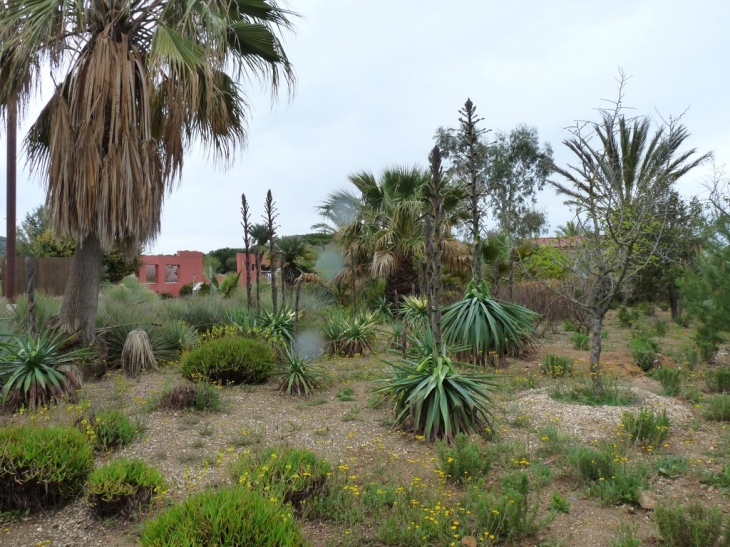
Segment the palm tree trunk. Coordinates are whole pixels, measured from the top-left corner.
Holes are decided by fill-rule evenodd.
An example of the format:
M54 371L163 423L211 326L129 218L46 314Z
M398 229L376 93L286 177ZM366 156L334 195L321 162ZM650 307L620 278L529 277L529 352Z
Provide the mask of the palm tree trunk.
M508 291L509 297L508 299L511 303L513 299L514 281L514 273L515 253L516 251L514 247L511 247L509 255L509 280Z
M76 247L69 277L64 294L60 317L61 323L69 333L79 335L82 342L87 344L93 342L95 337L97 311L103 256L103 250L99 240L95 234L90 234Z
M256 295L257 313L259 314L261 313L260 302L260 276L262 256L261 253L257 252L255 257L256 265Z
M11 97L7 105L7 184L6 227L7 242L6 253L6 270L3 274L3 283L5 287L5 296L12 301L16 294L15 280L16 276L16 188L17 166L17 104L15 97Z
M499 258L495 258L494 261L493 278L492 295L496 298L499 292L500 272L500 262Z
M281 275L281 280L282 310L286 308L286 278L284 262L284 257L282 256L280 260L280 265L282 274Z

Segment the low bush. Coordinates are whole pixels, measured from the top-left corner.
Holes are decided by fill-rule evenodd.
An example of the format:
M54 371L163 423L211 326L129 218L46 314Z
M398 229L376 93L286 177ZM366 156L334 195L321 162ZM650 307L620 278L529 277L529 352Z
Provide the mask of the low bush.
M636 537L636 527L622 522L618 527L616 535L612 539L611 543L609 547L640 547L642 541Z
M645 301L639 303L635 305L635 311L645 316L650 317L655 315L655 305L653 302Z
M619 324L622 328L629 328L633 326L635 322L639 319L639 313L637 310L633 310L625 306L621 306L617 313L617 317Z
M106 451L127 445L136 437L139 428L121 410L110 409L85 414L76 421L77 426L86 435L97 450Z
M180 286L178 293L178 296L183 297L187 296L191 296L193 292L193 284L191 283L187 283Z
M658 336L661 337L665 336L668 332L669 328L667 321L663 320L656 320L653 326L654 333Z
M260 547L304 547L306 543L290 509L270 496L265 497L256 492L240 486L207 491L193 495L146 523L141 534L142 547L168 547L197 546L238 547L244 545Z
M177 410L213 411L216 412L222 410L223 404L218 388L205 382L178 385L165 390L160 397L157 405L158 409Z
M652 370L656 364L658 347L654 341L641 335L636 335L631 338L628 344L629 349L632 357L638 366L645 372Z
M375 312L357 314L356 316L343 312L333 314L325 319L323 331L327 344L327 350L329 354L351 357L364 354L372 351L372 346L377 333L378 317Z
M486 450L477 442L471 442L466 434L459 433L455 438L453 447L449 447L446 442L440 441L437 445L437 449L441 470L447 480L458 483L480 478L486 476L492 467L492 456L490 451Z
M166 489L166 484L159 472L139 459L120 459L95 470L89 477L84 489L86 499L96 516L100 518L115 517L130 519L138 517L151 503L153 496L161 494Z
M616 462L614 462L614 456L609 452L604 450L600 451L584 447L576 447L568 451L567 457L570 464L578 473L581 479L588 482L610 479L615 474L616 468Z
M547 354L544 359L540 364L540 367L543 373L553 378L571 376L574 362L574 360L565 356L559 356L552 354Z
M534 533L542 526L537 517L539 507L537 502L531 499L529 478L525 471L505 474L501 481L499 494L491 493L492 488L486 488L483 483L476 484L469 488L462 503L466 511L470 511L474 517L476 528L480 530L488 531L489 539L493 541L515 541ZM540 496L535 495L536 499Z
M686 475L689 471L689 462L687 458L680 454L670 454L659 457L654 464L658 474L666 477L673 478L682 475Z
M34 511L58 506L75 498L82 489L84 483L94 464L93 449L85 435L77 429L73 428L52 427L42 428L24 426L0 428L0 511Z
M730 421L730 395L724 394L714 396L709 399L709 404L705 415L708 420L719 421Z
M653 376L661 383L664 395L671 396L677 396L681 391L682 370L666 367L661 367L663 368L656 369Z
M708 370L705 377L708 388L710 391L720 393L730 393L730 367L721 367Z
M709 507L699 501L694 504L683 506L660 504L655 508L655 523L663 539L663 544L669 547L712 547L718 544L727 545L727 536L722 542L723 512L719 507Z
M236 337L225 337L209 341L185 354L181 360L180 369L184 378L194 381L205 380L213 383L230 384L237 384L241 383L254 384L265 382L271 373L274 360L274 355L269 345L250 338Z
M590 339L588 335L575 331L571 336L571 341L575 350L584 351L589 350L590 344Z
M645 465L641 465L629 466L625 464L617 465L613 475L603 480L599 480L592 485L589 489L589 493L598 497L604 505L633 504L638 504L640 492L646 488L647 484L648 471Z
M657 448L663 444L667 437L670 423L665 410L661 414L657 414L650 410L641 407L637 413L625 412L622 415L620 427L622 427L627 437L628 443L645 443L649 446Z
M237 484L246 486L267 495L271 495L283 502L297 505L316 494L323 486L326 479L331 470L328 463L307 450L277 447L270 447L263 450L244 453L231 465L231 477Z
M687 368L692 372L700 362L700 353L694 344L684 344L679 350L673 351L668 351L667 353L675 362L678 366Z

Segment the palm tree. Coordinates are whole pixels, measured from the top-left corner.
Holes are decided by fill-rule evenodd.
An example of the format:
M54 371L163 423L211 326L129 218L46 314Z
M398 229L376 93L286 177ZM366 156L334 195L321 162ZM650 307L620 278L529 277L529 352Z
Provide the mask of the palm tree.
M260 279L261 263L268 243L270 238L270 233L267 225L262 223L258 223L251 226L249 230L249 235L253 241L252 250L255 254L256 270L256 292L257 312L260 313Z
M8 4L0 21L0 36L6 37L0 48L0 58L12 51L21 58L46 59L49 66L32 66L30 90L35 88L48 68L57 88L29 131L25 144L30 166L46 178L48 215L55 234L73 236L79 241L64 298L60 320L68 331L80 334L84 342L93 339L103 252L118 242L126 249L135 249L158 235L163 199L181 173L184 153L196 140L211 151L216 161L229 162L238 146L245 142L247 103L239 81L255 75L268 82L275 94L281 82L293 83L293 72L277 34L289 26L292 13L277 6L275 0L203 0L192 3L180 0L52 0L41 2L22 0ZM15 74L23 68L20 63L10 71ZM12 35L7 29L20 29Z
M428 199L428 185L431 175L417 167L395 167L384 171L380 178L376 179L370 172L355 173L348 178L359 192L359 207L353 220L336 230L335 240L350 254L370 256L370 271L371 275L386 278L386 295L392 302L396 295L409 295L419 278L417 269L424 256L424 234L423 229L424 209ZM464 211L460 206L464 196L463 190L451 183L446 183L444 190L444 261L467 267L470 263L470 249L450 236L451 227L464 220ZM337 204L334 199L348 194L340 193L331 196L319 209L325 213L337 210ZM350 201L346 201L350 210L355 209Z
M282 284L293 285L296 279L302 272L300 265L303 259L309 262L313 260L312 252L309 246L301 236L294 235L292 236L283 236L277 239L276 244L282 269Z

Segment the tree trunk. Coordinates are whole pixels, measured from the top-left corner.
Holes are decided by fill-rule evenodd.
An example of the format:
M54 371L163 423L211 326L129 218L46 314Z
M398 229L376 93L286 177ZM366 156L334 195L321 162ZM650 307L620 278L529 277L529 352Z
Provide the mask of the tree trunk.
M95 337L96 321L103 256L103 250L96 234L90 234L76 247L69 277L64 294L60 317L61 323L69 333L79 335L82 343L87 344L93 342Z
M516 251L514 247L511 246L509 256L509 272L508 299L511 303L513 300L514 278L514 271L515 253Z
M286 286L287 282L283 255L280 262L281 274L281 282L282 310L286 310Z
M496 298L499 292L500 276L500 262L499 258L495 258L494 261L493 278L492 295Z
M6 171L7 175L6 188L7 193L6 216L6 263L7 267L3 275L3 282L5 286L5 293L8 300L14 300L16 293L16 188L17 162L17 104L15 97L11 97L7 105L7 160Z
M278 309L278 300L276 268L276 257L273 248L273 244L271 244L270 249L270 264L271 286L272 308L273 313L277 315Z
M603 394L604 390L600 360L602 347L602 324L605 312L594 310L591 322L591 341L590 364L590 370L593 386L593 391L595 395L599 395Z
M295 283L295 326L295 339L298 335L299 315L299 311L300 293L303 280L300 277Z
M257 313L259 314L261 313L260 302L260 277L262 254L257 252L255 257L256 265L256 295Z
M682 296L678 292L673 284L670 284L668 290L668 294L671 313L671 319L675 320L681 316L682 310Z
M411 294L413 283L417 278L417 271L413 264L413 260L407 256L398 256L396 266L393 271L386 279L385 295L389 301L397 304L396 295L403 296Z

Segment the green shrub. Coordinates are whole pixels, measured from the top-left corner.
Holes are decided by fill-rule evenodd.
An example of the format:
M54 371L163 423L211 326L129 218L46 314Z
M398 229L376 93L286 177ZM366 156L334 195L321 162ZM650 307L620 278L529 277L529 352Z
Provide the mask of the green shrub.
M653 329L656 335L661 337L665 336L668 332L669 328L667 321L663 320L656 320L653 326Z
M221 410L223 406L219 390L216 386L212 386L206 382L199 382L197 383L178 385L165 390L160 397L157 405L158 409L180 410L210 411L217 412Z
M679 394L681 390L681 378L682 374L681 370L663 367L662 368L656 369L653 376L660 382L663 388L663 393L668 396L675 396Z
M469 481L483 477L490 471L492 464L492 453L482 448L479 443L470 441L467 435L459 433L455 438L453 447L449 447L443 440L437 444L437 449L441 470L444 474L446 479L456 483Z
M585 351L589 350L590 344L590 340L589 336L583 333L575 331L571 336L571 340L573 344L573 349L581 351Z
M660 302L658 305L661 311L666 312L670 309L670 307L669 303L665 302Z
M648 470L644 465L629 466L625 464L617 465L613 475L603 480L596 481L589 489L590 493L600 498L601 502L605 505L630 504L637 504L640 492L646 488L647 484Z
M166 489L166 484L159 472L139 459L120 459L95 470L89 477L84 489L86 499L97 517L104 518L117 516L127 519L134 518L144 511L151 502L154 495L159 495Z
M643 442L653 447L660 447L664 442L668 436L669 420L664 410L661 414L656 414L650 410L640 408L638 413L624 412L621 419L621 426L627 436L627 440L631 443Z
M708 420L721 421L730 421L730 395L723 394L714 396L709 399L709 405L706 412L706 417Z
M612 539L611 543L609 547L640 547L641 541L636 536L636 528L626 523L621 523L618 527L616 535Z
M330 471L330 465L307 450L277 447L270 447L264 450L244 453L231 465L231 477L238 485L245 485L262 493L269 493L284 502L297 505L316 494L323 486Z
M671 478L674 478L681 475L686 475L689 471L689 462L687 458L680 454L670 454L668 455L663 455L656 460L655 465L658 474Z
M86 414L78 419L76 423L79 428L89 439L97 450L105 451L127 445L136 437L139 428L121 410L110 409Z
M556 512L568 514L570 511L570 505L568 499L559 495L557 492L553 492L551 501L550 505L550 509Z
M635 305L635 311L649 317L655 315L655 306L653 302L644 301L639 303Z
M243 487L230 487L195 494L146 523L141 535L142 547L180 547L185 546L208 547L239 547L245 545L260 547L304 547L306 543L290 509L275 500Z
M617 316L619 323L622 328L629 328L633 326L635 322L639 319L639 312L636 310L631 310L625 306L621 306L618 311Z
M712 486L717 486L723 488L730 488L730 466L724 465L719 472L712 470L708 470L703 472L701 481L706 484Z
M540 367L544 374L553 378L560 377L571 376L574 362L574 360L568 357L551 354L547 354L544 359L540 364Z
M664 541L664 545L671 547L711 547L717 544L722 535L723 511L718 507L708 507L700 502L685 506L659 504L655 510L655 523ZM728 544L724 540L721 544Z
M657 359L656 353L658 349L657 344L652 340L639 335L631 338L628 344L629 349L632 357L638 366L645 372L653 369Z
M215 383L227 384L232 383L236 384L241 383L253 384L265 382L271 373L274 356L269 345L250 338L236 337L225 337L204 343L183 356L180 367L181 372L184 378L194 381L204 380Z
M718 368L708 370L706 374L706 383L711 392L726 393L730 393L730 367L720 367Z
M82 489L85 479L94 466L93 449L84 434L77 429L57 427L40 428L23 426L0 428L0 511L35 511L60 505L75 498Z
M668 354L675 362L680 367L686 367L692 372L701 361L699 352L694 344L686 344L676 351L669 351Z
M193 292L193 285L192 283L188 283L183 285L179 288L178 294L180 297L191 296Z
M501 481L500 494L494 494L481 482L470 487L466 494L462 504L467 511L472 511L477 529L487 531L495 541L515 541L535 533L540 527L537 517L539 505L530 499L530 487L528 475L524 472L505 474Z
M350 357L372 351L372 345L377 334L378 316L375 312L357 314L354 318L350 313L339 311L326 318L324 323L323 332L328 344L327 351L333 355L343 355Z
M258 329L253 330L267 341L281 344L285 346L291 345L294 339L294 329L296 316L293 310L281 309L276 313L263 311L257 320L257 325Z
M567 455L570 464L584 481L596 481L609 479L615 474L616 466L613 455L607 451L599 451L585 447L577 447L570 450Z

